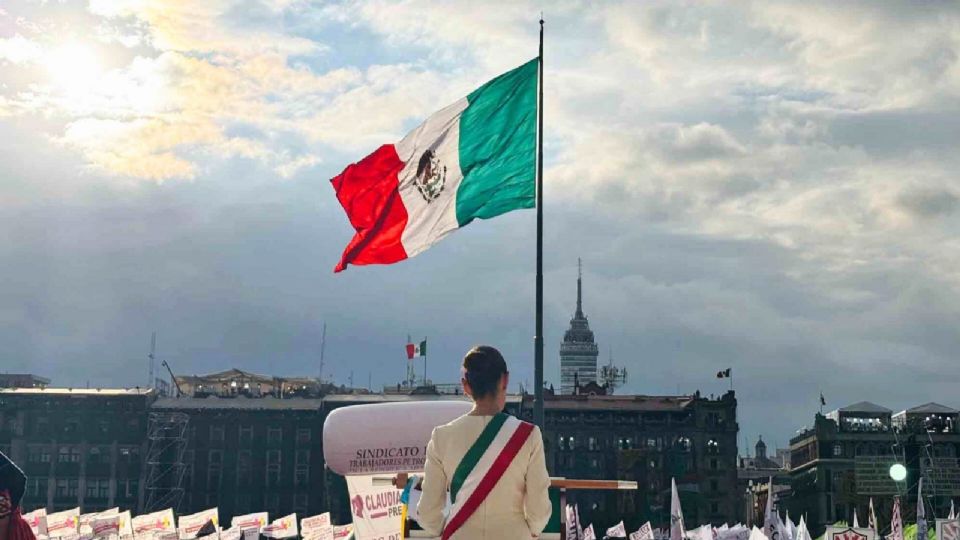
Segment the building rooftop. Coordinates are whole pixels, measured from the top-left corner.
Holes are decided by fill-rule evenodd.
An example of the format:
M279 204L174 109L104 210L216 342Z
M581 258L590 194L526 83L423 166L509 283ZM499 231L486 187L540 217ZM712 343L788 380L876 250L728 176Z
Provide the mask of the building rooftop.
M44 388L0 388L0 394L37 395L79 395L124 396L149 395L154 394L154 390L147 388L54 388L46 387Z
M166 410L203 409L248 410L320 410L323 405L323 400L314 398L302 398L280 399L272 397L251 398L241 397L222 398L214 396L203 398L182 397L178 398L160 398L150 406L154 409Z
M880 414L892 413L892 410L868 401L861 401L838 409L834 412L855 413Z
M545 398L544 405L545 410L607 410L656 411L682 411L696 399L694 396L661 396L627 395L559 395Z
M921 405L901 411L898 415L907 414L958 414L957 410L934 402L931 402Z

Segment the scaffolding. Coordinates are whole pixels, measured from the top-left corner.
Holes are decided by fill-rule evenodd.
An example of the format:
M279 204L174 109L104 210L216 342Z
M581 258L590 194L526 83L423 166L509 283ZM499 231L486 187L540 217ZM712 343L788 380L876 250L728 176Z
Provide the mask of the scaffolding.
M183 482L186 471L184 456L187 445L187 429L189 415L178 412L154 412L149 414L148 425L148 450L146 462L147 467L145 488L146 492L145 512L152 512L168 508L178 511L184 492Z

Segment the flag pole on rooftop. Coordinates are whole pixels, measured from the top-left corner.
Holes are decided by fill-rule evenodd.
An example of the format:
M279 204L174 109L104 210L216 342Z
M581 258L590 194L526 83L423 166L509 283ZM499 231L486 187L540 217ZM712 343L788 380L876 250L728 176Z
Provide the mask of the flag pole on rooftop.
M543 390L544 383L543 368L543 194L543 73L543 37L544 19L541 11L539 41L538 100L537 159L536 180L536 209L537 213L536 248L535 334L534 341L535 350L534 417L534 423L544 429L544 413Z

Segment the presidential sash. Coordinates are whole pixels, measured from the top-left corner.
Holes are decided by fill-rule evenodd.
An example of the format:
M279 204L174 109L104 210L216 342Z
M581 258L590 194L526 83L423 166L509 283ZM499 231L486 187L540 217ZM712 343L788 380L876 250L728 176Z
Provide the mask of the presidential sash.
M442 540L448 540L475 512L494 488L533 431L533 425L504 413L494 416L468 451L454 472L450 485L451 511L442 533Z

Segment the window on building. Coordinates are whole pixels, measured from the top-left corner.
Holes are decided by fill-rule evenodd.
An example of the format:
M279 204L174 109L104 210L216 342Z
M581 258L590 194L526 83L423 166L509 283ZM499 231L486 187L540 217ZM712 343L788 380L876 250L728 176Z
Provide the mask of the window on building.
M212 467L218 467L222 466L223 456L222 450L210 450L208 453L208 465Z
M272 514L276 514L279 510L280 504L280 498L278 493L266 493L264 496L264 504L265 508L268 512Z
M136 446L122 446L119 450L120 463L133 464L139 463L139 453L140 449Z
M686 437L679 437L677 440L677 449L682 452L687 452L691 451L692 447L691 440Z
M27 481L26 490L26 495L35 501L43 501L43 504L38 506L44 506L47 498L48 482L48 477L29 477Z
M224 427L222 426L211 425L210 428L210 434L209 432L211 442L224 442Z
M297 428L296 440L297 444L309 444L311 439L311 430L308 428Z
M138 497L138 480L130 478L131 479L117 479L117 498L132 499Z
M561 451L566 449L566 437L562 436L558 437L558 447Z
M711 460L710 458L710 466L711 470L718 470L719 468L719 464L717 459L716 458L712 458Z
M280 465L267 465L266 470L265 481L266 487L275 487L279 485L280 477Z
M86 498L93 499L107 499L109 496L109 490L110 480L106 478L95 479L89 477L86 481Z
M308 509L309 497L307 493L298 493L294 495L294 512L300 515L305 515Z
M207 486L206 486L208 490L216 490L220 489L221 485L222 475L222 469L218 466L216 467L209 467L207 470Z
M74 446L60 446L58 454L58 463L80 463L80 449Z
M843 450L842 445L838 443L833 446L833 455L834 457L838 457L842 456L843 452Z
M48 446L37 446L35 447L31 447L28 452L28 463L49 463L50 459L50 451Z
M64 478L60 478L56 480L55 489L55 497L59 498L63 498L67 497L68 483L68 479Z
M268 444L274 445L282 443L282 429L278 427L270 427L267 431L267 440Z
M249 425L243 426L242 424L239 428L239 441L241 445L246 446L252 444L253 438L253 426Z
M279 465L281 462L281 450L268 450L266 454L267 460L267 465Z
M252 498L250 493L242 491L236 494L235 504L237 513L249 513L252 509Z
M655 459L652 459L648 460L648 468L652 470L657 468L658 464L656 460Z
M712 438L707 441L706 450L707 448L707 453L712 454L719 454L720 450L719 442L715 439Z
M719 485L717 480L710 480L710 488L711 492L717 492L719 489Z
M252 482L252 454L250 450L241 450L238 452L237 467L237 480L239 486L249 486Z
M601 463L599 459L595 458L591 458L590 461L590 468L594 470L599 470L601 467Z
M593 451L597 450L597 440L594 436L590 436L587 441L588 445L588 450Z

